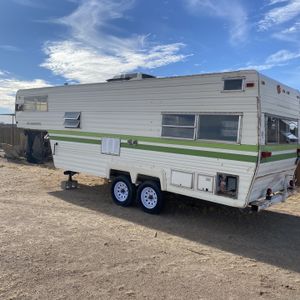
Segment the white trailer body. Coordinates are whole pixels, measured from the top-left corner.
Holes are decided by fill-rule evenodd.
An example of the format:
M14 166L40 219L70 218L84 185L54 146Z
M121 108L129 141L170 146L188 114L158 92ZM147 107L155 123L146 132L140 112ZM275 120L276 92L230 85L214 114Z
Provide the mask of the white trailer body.
M145 179L153 178L159 181L161 190L240 208L254 205L260 209L287 198L292 187L294 174L298 160L298 132L300 105L300 95L298 91L266 77L255 71L246 71L230 72L177 77L119 81L95 84L86 84L23 90L18 91L16 98L16 118L18 127L36 130L44 130L49 133L55 167L109 178L114 175L126 174L136 186Z

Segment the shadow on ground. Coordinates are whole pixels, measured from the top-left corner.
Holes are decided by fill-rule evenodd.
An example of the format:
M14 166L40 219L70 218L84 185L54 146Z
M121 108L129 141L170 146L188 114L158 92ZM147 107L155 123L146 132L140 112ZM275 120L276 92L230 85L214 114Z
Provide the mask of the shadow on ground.
M171 195L166 195L166 207L164 213L160 215L148 215L135 207L125 208L116 206L110 199L110 185L94 186L80 185L80 189L69 191L57 191L50 194L74 205L81 206L102 213L147 227L156 231L160 231L228 252L282 268L300 273L300 217L272 211L264 211L258 214L245 214L237 209L209 204L203 201Z

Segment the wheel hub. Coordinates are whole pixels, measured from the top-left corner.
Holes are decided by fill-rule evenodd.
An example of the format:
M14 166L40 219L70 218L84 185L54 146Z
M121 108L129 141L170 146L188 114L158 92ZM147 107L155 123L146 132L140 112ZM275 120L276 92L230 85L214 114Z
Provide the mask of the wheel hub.
M129 195L129 191L127 185L123 182L120 181L115 184L114 190L114 194L117 200L121 202L123 202L127 200Z
M158 197L156 192L153 188L149 187L147 187L143 189L141 193L141 199L142 203L147 209L151 209L155 208L158 202Z

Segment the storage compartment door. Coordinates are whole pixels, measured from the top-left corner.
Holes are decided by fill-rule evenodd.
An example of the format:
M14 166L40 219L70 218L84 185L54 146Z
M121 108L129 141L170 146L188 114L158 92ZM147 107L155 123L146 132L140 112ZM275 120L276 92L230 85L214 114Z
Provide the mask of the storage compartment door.
M176 171L172 170L171 173L171 184L177 186L192 189L193 187L193 174L179 171Z

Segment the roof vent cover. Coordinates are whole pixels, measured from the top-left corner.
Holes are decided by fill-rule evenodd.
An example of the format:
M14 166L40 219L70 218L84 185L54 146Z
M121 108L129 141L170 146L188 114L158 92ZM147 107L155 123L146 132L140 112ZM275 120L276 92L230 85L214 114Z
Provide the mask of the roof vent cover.
M117 81L134 80L139 80L149 78L155 78L157 77L148 74L140 73L127 73L129 74L125 74L117 75L112 78L107 80L107 82Z

